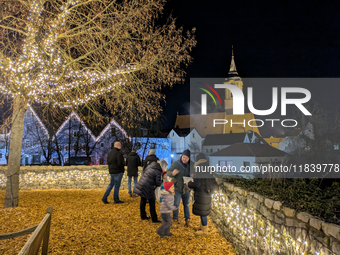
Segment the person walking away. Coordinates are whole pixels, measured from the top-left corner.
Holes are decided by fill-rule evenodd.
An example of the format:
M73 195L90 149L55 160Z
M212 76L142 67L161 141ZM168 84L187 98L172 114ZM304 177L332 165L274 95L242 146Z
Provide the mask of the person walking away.
M119 142L114 142L114 147L108 154L107 160L108 164L109 171L110 177L110 184L109 184L105 193L102 199L102 200L104 204L108 204L108 200L107 199L110 194L110 193L114 186L114 193L113 197L114 199L114 203L125 203L119 199L119 190L124 172L124 160L123 155L120 151L121 147L121 143Z
M174 197L175 191L173 182L164 181L164 188L161 192L161 196L162 200L160 208L161 217L163 220L162 224L157 230L157 234L162 238L173 235L170 231L172 218L171 220L171 212L172 212L178 208L174 206Z
M160 187L161 183L161 179L163 163L161 160L160 163L156 162L153 162L147 166L144 173L141 177L135 188L134 192L141 197L140 206L140 215L142 220L146 220L150 218L146 213L145 209L147 200L149 201L150 212L151 218L153 223L159 223L161 222L157 217L155 206L155 199L156 201L155 192L156 187Z
M210 214L212 197L211 196L215 190L217 190L218 186L213 176L209 174L211 176L202 175L196 173L194 177L193 181L188 182L187 184L189 188L194 190L194 195L193 214L201 217L201 225L193 229L200 231L195 232L195 235L200 236L205 236L209 235L208 230L208 220L207 216ZM203 153L199 153L196 158L196 163L193 165L196 170L196 166L203 167L207 167L208 163L204 154ZM207 176L209 178L203 178Z
M190 150L184 150L179 160L178 161L174 161L170 167L167 171L167 175L172 178L172 182L174 183L175 191L174 201L174 205L178 208L181 200L182 200L184 208L185 226L187 227L191 227L190 218L190 211L189 207L190 199L190 191L188 187L184 183L183 177L190 177ZM173 227L177 228L179 224L179 209L173 211L173 223L174 221Z
M128 190L130 197L134 197L138 196L133 193L133 192L135 188L138 181L138 166L141 166L141 162L140 158L136 152L136 150L132 150L129 154L126 159L127 172L128 182ZM131 187L132 177L134 181L134 185L133 190L132 192Z

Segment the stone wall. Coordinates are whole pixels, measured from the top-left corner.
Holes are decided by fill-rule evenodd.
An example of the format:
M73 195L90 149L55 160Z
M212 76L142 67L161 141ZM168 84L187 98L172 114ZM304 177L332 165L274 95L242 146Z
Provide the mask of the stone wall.
M20 169L20 190L41 189L64 189L79 188L81 189L106 188L110 181L110 176L108 172L108 165L92 166L80 166L22 166ZM6 186L6 179L5 174L8 166L0 166L0 190L4 190ZM127 181L126 170L125 172L120 189L127 189ZM140 173L142 169L139 169Z
M294 210L283 206L281 202L269 199L252 192L249 192L217 178L219 189L213 197L211 217L220 231L233 245L237 254L256 254L260 255L267 254L287 254L291 255L300 254L340 254L340 226L327 223L307 213L303 212L298 213Z

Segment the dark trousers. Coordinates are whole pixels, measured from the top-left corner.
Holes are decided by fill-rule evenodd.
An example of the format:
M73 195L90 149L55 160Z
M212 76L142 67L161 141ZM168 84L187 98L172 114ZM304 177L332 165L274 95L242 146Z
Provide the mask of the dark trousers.
M162 220L163 218L162 224L157 230L157 234L161 236L161 237L168 236L169 236L170 232L171 223L172 221L171 217L171 213L163 213L161 214Z
M147 199L143 197L141 197L140 206L140 210L141 218L144 219L148 216L147 215L145 209L147 201L147 200L149 201L150 213L152 221L157 221L157 214L155 208L155 198L151 199Z

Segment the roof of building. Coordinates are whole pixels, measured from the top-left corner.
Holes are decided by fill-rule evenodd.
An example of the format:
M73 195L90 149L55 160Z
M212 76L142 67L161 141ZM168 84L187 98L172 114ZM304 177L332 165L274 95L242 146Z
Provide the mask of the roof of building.
M195 129L198 134L200 133L194 128L173 128L174 132L176 132L178 136L183 137L187 136L193 129Z
M174 128L181 128L179 129L188 128L196 128L196 129L202 137L206 137L209 134L226 134L231 132L234 133L243 133L249 130L253 131L260 134L259 130L256 126L254 122L250 123L255 127L251 127L247 125L248 121L255 119L253 113L246 113L242 115L231 115L224 112L219 112L215 113L209 113L205 115L197 114L185 115L177 116ZM227 124L216 124L214 128L213 124L215 119L225 120ZM236 124L239 123L245 123L245 127L243 124Z
M251 143L238 143L230 146L212 154L209 156L244 156L265 157L282 157L286 155L286 153L271 146L267 144Z
M229 145L237 143L241 143L244 141L246 133L230 133L228 134L208 134L205 139L203 145L204 146L223 145Z

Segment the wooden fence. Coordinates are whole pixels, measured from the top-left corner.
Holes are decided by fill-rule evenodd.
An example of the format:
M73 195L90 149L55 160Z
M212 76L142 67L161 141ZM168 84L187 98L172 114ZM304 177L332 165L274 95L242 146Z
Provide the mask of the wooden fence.
M28 234L33 233L19 253L19 255L34 255L38 254L42 242L43 240L42 251L42 255L47 255L48 251L48 247L49 237L50 232L51 218L53 209L54 208L50 207L46 210L46 214L41 222L37 225L33 227L23 230L16 232L0 235L0 240L14 238Z

